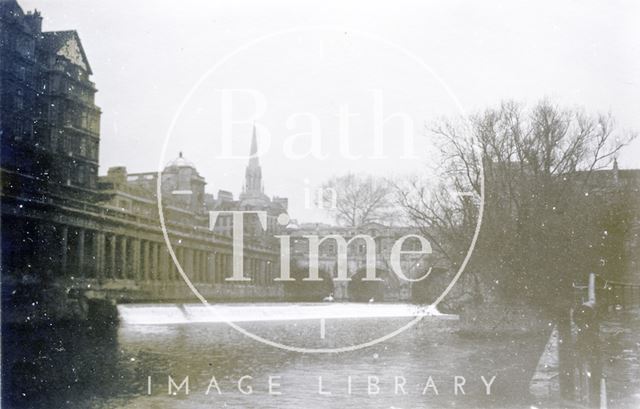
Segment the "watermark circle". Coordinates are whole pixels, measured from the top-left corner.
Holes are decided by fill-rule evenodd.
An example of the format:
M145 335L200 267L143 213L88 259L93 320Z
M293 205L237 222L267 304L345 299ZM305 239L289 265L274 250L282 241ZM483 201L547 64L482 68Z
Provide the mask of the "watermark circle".
M407 49L377 35L357 29L331 26L306 26L286 29L271 33L254 39L246 43L227 54L202 75L185 96L172 119L163 143L158 167L156 188L157 204L160 224L164 240L171 258L180 276L192 292L203 305L210 308L213 315L244 335L254 340L278 349L294 352L316 354L349 352L372 346L390 339L400 334L415 325L423 319L425 315L420 314L395 330L383 336L361 343L332 348L308 348L288 345L265 338L249 331L235 323L226 316L220 317L219 313L198 290L184 270L177 256L169 237L162 202L162 175L164 168L164 160L170 139L179 118L190 99L207 78L236 55L262 42L275 37L287 34L320 30L344 33L348 32L368 39L377 41L400 52L426 71L433 78L440 84L454 104L463 118L468 117L462 105L451 89L437 73L421 58ZM478 239L484 213L484 201L485 193L484 170L480 161L479 183L480 191L477 222L475 226L469 247L454 276L444 290L429 307L435 309L454 287L468 264ZM477 149L475 140L471 140L473 147Z

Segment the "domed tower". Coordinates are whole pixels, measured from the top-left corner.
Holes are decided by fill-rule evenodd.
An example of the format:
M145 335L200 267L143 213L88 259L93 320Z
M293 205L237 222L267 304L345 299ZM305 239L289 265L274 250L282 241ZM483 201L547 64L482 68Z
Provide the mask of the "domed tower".
M198 172L193 164L184 158L181 151L178 157L169 163L164 169L162 175L162 189L163 199L168 199L168 202L178 205L187 210L194 212L199 212L204 210L205 204L205 195L204 190L206 183L204 179Z

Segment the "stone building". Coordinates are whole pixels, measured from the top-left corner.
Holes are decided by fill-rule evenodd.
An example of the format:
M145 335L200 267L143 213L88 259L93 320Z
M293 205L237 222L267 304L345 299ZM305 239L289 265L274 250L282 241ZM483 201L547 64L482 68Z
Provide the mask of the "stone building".
M0 56L2 74L0 112L3 120L2 141L3 150L2 159L4 168L36 174L48 183L92 189L96 187L98 168L100 110L94 103L95 85L90 79L92 72L77 31L42 32L42 18L37 11L25 14L15 0L8 0L0 3ZM63 156L67 160L58 160Z
M576 184L581 184L585 199L596 203L600 203L600 207L609 209L606 213L597 215L599 220L593 218L593 215L585 215L585 221L602 226L603 232L600 255L603 265L598 267L598 271L602 276L634 285L640 285L640 169L620 169L615 159L611 169L595 170L588 174L578 172Z
M395 227L372 222L356 227L333 226L321 223L305 223L291 227L289 231L292 249L291 254L293 260L305 270L309 264L310 250L308 236L317 236L321 238L334 235L342 237L348 244L346 261L347 275L351 281L333 281L333 296L338 300L363 301L410 301L413 296L412 291L413 283L400 279L392 270L390 263L390 254L394 243L403 236L417 233L411 227ZM401 259L403 273L412 278L422 276L432 267L433 278L447 269L434 254L428 255L406 254ZM337 277L338 265L338 244L335 239L328 238L319 244L318 253L319 270L324 278ZM377 276L383 280L379 282L361 281L365 277L367 258L367 245L364 240L355 237L359 235L367 235L372 238L375 249L375 264ZM409 238L402 245L402 251L419 251L422 245L416 238Z
M179 275L175 260L202 294L209 300L281 298L283 288L268 278L278 270L278 251L265 237L247 237L245 241L244 275L254 280L240 284L224 280L231 274L232 237L209 229L207 212L215 208L217 202L204 191L206 182L192 165L180 155L161 172L163 206L168 237L174 254L170 254L158 217L156 190L158 172L129 174L124 167L112 168L105 177L97 178L100 135L100 110L94 103L96 88L90 78L92 71L76 31L43 32L39 12L24 13L15 0L0 1L0 103L2 154L0 170L2 225L2 283L3 321L33 322L50 319L70 319L90 315L98 300L113 302L154 301L195 301L194 296ZM228 195L220 195L219 202L227 204Z
M193 164L185 159L181 154L167 165L161 173L161 190L163 211L167 233L179 265L201 293L211 301L229 299L261 299L278 297L281 290L271 278L277 274L279 254L273 243L260 237L246 236L244 242L244 276L251 278L251 282L239 284L225 281L232 273L232 236L209 230L208 208L204 187L206 183ZM162 300L190 298L189 290L182 281L175 262L171 258L158 221L158 204L157 200L158 172L128 174L125 167L110 168L106 176L100 178L100 191L107 199L99 204L109 211L143 222L132 228L123 237L113 236L109 239L108 257L110 265L104 271L108 278L142 280L146 282L145 287L151 299ZM168 290L167 281L179 284L172 291ZM113 265L115 259L119 265Z
M257 211L266 212L266 229L262 227L256 217L246 217L244 227L245 233L250 236L262 236L266 238L285 232L286 223L280 224L277 219L281 215L287 215L288 221L288 199L276 196L272 198L265 194L261 167L258 155L258 141L255 127L254 126L251 142L249 161L245 170L245 179L238 200L234 200L230 192L218 191L218 199L210 203L209 210L232 211ZM231 214L220 214L215 230L230 236L232 227Z

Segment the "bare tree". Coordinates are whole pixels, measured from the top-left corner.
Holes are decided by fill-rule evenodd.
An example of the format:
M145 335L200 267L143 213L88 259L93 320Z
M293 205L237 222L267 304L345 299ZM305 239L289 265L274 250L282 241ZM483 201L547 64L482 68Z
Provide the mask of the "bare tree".
M332 178L322 185L322 207L328 210L333 216L339 225L350 226L359 226L366 223L375 221L380 222L389 222L394 204L393 200L392 187L385 179L367 175L348 173L348 174Z
M440 182L436 184L417 179L397 186L397 198L406 215L432 242L453 267L459 266L470 244L478 218L480 200L484 194L484 213L479 240L467 271L481 275L486 287L513 296L520 296L523 292L534 298L563 291L576 275L586 273L598 255L593 245L599 235L597 222L589 222L584 218L597 213L593 206L600 205L588 196L592 175L598 170L608 166L622 147L632 139L633 135L621 136L615 132L612 115L589 115L580 110L563 109L544 100L530 109L513 102L505 102L495 109L489 109L467 119L442 119L430 129L438 141Z

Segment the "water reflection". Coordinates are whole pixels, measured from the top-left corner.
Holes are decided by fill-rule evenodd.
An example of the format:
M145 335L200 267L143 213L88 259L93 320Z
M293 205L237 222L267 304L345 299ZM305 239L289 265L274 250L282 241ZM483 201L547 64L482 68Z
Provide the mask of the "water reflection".
M351 408L374 407L386 408L473 407L501 407L528 406L528 382L546 338L545 333L505 338L470 338L457 335L454 321L427 320L384 343L353 352L334 354L303 354L276 349L249 339L223 323L208 323L177 325L124 325L110 333L94 333L71 328L58 327L34 334L13 330L10 338L16 342L5 344L5 352L15 357L26 343L32 352L14 361L8 387L13 407L144 408L198 408L202 407L273 408ZM395 329L407 318L368 319L331 320L326 327L339 338L339 342ZM317 338L318 324L314 319L286 322L242 323L247 329L273 339L303 338L312 334ZM189 395L182 389L174 395L168 395L168 376L178 385L189 376ZM455 376L464 377L464 394L455 392ZM483 379L489 382L495 376L488 397ZM269 394L269 376L273 387L280 395ZM238 387L238 381L247 376L243 382L243 392ZM244 393L249 385L253 389L251 394ZM147 393L151 378L151 395ZM433 385L426 388L430 378Z

